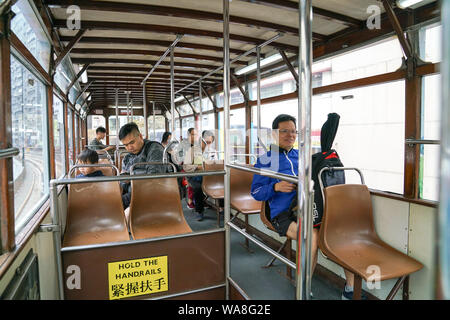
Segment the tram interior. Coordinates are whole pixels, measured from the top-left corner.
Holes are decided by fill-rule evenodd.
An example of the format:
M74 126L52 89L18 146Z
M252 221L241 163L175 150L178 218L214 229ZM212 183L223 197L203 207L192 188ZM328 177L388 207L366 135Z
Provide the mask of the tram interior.
M249 194L254 173L233 166L251 168L272 142L272 120L282 112L298 118L302 79L299 73L302 25L298 0L268 1L229 0L229 92L225 93L224 1L162 0L73 1L67 0L0 0L0 22L11 26L8 38L1 28L2 70L11 75L8 86L0 82L0 90L11 98L8 125L0 124L0 142L8 140L18 153L0 162L8 174L1 178L14 187L2 192L1 220L0 299L186 299L290 300L298 298L296 271L278 258L268 266L276 251L295 266L298 246L268 227L261 204ZM439 166L441 60L442 32L441 1L426 0L402 9L402 1L312 0L311 60L311 95L310 154L320 152L320 130L329 113L338 112L341 120L334 146L346 167L360 168L364 175L374 229L381 242L422 265L400 282L393 276L376 284L362 279L363 296L367 299L430 300L445 297L436 284L446 271L438 268ZM187 202L187 191L181 192L176 178L166 176L140 179L138 175L130 175L133 197L126 220L121 200L122 158L128 154L118 137L121 126L135 121L143 138L160 142L164 131L172 131L172 141L188 140L188 128L213 131L215 138L213 144L219 159L215 165L205 161L196 173L203 178L205 209L202 220ZM345 282L344 268L332 256L327 257L320 243L317 266L310 282L309 300L340 300ZM99 126L107 128L103 143L117 149L107 152L98 150L103 181L73 179L79 169L76 156L91 143ZM230 221L241 231L226 226L227 212L224 203L227 173L230 177ZM346 184L360 184L358 174L346 171ZM297 140L294 147L304 153L305 145ZM185 172L174 172L180 182ZM395 295L389 296L393 287L398 287ZM9 106L0 104L1 113Z

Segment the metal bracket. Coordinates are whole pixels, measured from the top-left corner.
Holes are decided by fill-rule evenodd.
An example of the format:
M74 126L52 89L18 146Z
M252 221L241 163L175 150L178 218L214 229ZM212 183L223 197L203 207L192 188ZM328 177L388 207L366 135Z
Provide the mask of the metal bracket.
M45 232L53 232L60 231L60 227L59 225L49 224L44 224L39 226L38 233Z

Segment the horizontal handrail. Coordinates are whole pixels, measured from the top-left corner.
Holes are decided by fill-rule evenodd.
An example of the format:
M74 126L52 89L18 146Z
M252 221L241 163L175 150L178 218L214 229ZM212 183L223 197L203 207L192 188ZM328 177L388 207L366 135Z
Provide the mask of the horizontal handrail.
M226 223L232 228L237 231L245 237L273 256L275 257L295 270L296 270L296 264L291 261L285 257L269 247L243 230L236 225L231 222Z
M134 164L130 167L130 175L134 175L134 170L135 166L142 165L171 165L174 171L172 172L177 172L175 165L169 162L138 162Z
M119 171L117 167L111 164L102 164L98 163L100 164L77 164L71 167L69 171L69 178L75 170L75 169L83 167L110 167L116 170L116 176L119 176Z
M67 179L52 179L50 182L50 186L89 183L108 182L117 181L121 182L122 181L143 180L148 179L174 178L187 177L203 176L220 175L225 175L225 170L220 170L218 171L198 171L190 173L185 172L175 173L156 174L144 175L132 175L108 176L92 177L80 179L71 178Z
M405 139L405 144L428 144L439 145L441 143L440 140L433 140L415 139Z
M258 168L241 166L233 164L228 164L225 166L239 170L244 171L253 172L251 173L262 175L281 180L290 182L296 184L298 184L298 177L281 173L279 173L272 171Z
M13 157L19 154L20 152L21 151L17 148L14 147L10 148L0 150L0 159L9 158Z

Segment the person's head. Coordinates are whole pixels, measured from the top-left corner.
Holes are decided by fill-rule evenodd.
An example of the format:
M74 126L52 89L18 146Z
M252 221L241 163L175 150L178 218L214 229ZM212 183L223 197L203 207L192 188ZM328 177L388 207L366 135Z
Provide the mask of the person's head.
M164 132L162 137L161 144L165 146L166 145L168 144L171 139L172 134L170 133L172 132Z
M292 116L285 114L280 114L273 120L272 127L272 132L274 140L280 147L284 149L289 150L293 147L297 137L296 123L296 119Z
M130 122L121 127L119 133L119 139L125 147L127 151L133 154L138 154L141 150L144 144L144 140L142 135L139 130L137 124L133 122Z
M215 140L214 134L212 131L208 130L204 130L202 133L202 147L203 149L207 146L205 145L211 145Z
M96 138L99 140L101 140L105 138L106 134L106 129L103 127L98 127L96 130Z
M198 134L196 129L194 128L189 128L188 131L188 139L191 144L194 144L198 137Z
M99 158L97 152L93 150L86 148L77 157L79 164L97 164L99 160ZM87 175L97 170L99 170L95 167L83 167L79 168L79 170L83 175Z

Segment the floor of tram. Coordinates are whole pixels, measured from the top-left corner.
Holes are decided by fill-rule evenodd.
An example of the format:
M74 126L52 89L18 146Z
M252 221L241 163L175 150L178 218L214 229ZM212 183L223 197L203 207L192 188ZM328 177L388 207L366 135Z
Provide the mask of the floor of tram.
M251 299L258 300L291 300L295 299L295 287L294 280L290 280L286 275L286 265L281 262L276 260L272 267L268 268L261 268L273 257L250 241L251 254L244 246L244 237L232 229L231 234L231 277L247 294ZM193 231L200 231L217 228L217 216L215 210L208 208L205 209L204 217L202 221L198 221L198 214L193 210L188 208L184 199L182 205L185 217L187 222ZM314 275L312 281L312 291L314 300L340 300L342 289L318 276ZM221 216L220 223L220 227L223 227L223 216ZM295 280L294 273L292 270L292 276Z

